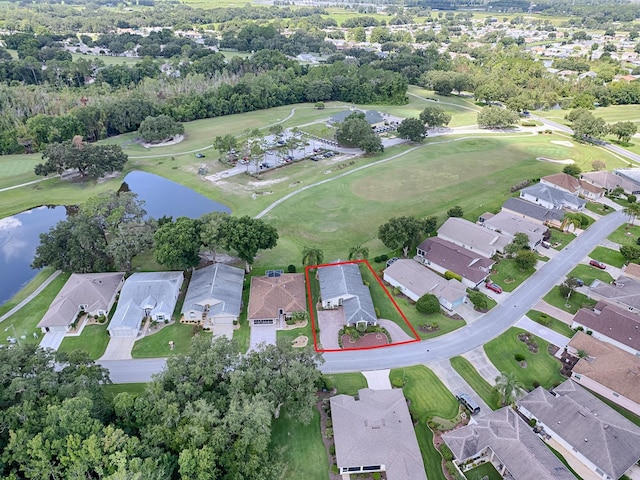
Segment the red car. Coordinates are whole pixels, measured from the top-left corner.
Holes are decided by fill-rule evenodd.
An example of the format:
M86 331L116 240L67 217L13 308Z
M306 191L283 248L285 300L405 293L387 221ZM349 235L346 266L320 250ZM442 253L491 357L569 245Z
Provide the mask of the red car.
M601 269L606 269L606 265L603 263L596 260L590 260L589 265Z
M499 294L503 291L501 287L500 286L496 284L491 282L487 282L485 285L486 288L494 292Z

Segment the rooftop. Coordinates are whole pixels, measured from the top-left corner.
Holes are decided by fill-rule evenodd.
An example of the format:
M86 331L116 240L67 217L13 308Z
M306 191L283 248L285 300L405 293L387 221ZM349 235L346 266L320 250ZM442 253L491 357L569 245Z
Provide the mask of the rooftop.
M304 274L300 273L286 274L276 277L252 277L248 313L248 319L265 319L278 318L279 314L279 309L283 309L284 313L290 313L296 311L306 311L306 298Z
M466 295L466 288L462 283L454 279L447 280L428 268L413 260L409 259L399 259L385 269L385 273L392 277L417 295L422 296L429 293L452 302Z
M579 192L580 188L580 183L578 179L572 176L565 173L560 172L555 174L549 175L541 178L541 180L556 186L559 188L569 191L571 193L575 193Z
M539 183L525 188L520 191L521 195L528 195L545 201L553 205L555 209L562 209L568 207L575 209L581 209L586 203L586 201L566 192L542 183Z
M477 250L481 252L494 251L502 251L505 246L511 242L511 239L505 235L482 227L476 224L460 218L451 217L447 219L438 231L438 236L464 246L472 250Z
M182 310L183 314L191 310L204 312L208 305L208 314L212 316L223 313L236 316L240 314L242 299L242 292L244 277L244 270L224 264L217 263L197 270L192 275L186 295Z
M612 190L618 187L622 187L625 191L630 192L636 191L639 185L621 176L609 171L596 171L594 172L587 172L582 174L581 177L584 180L583 185L587 182L593 183L595 185L604 188L608 190Z
M612 305L604 301L600 301L596 305L593 310L585 308L580 309L574 317L573 321L590 329L630 347L640 352L640 315L631 312L627 309ZM589 289L594 291L594 286Z
M446 269L456 273L469 280L477 284L483 280L489 274L491 266L496 262L488 258L466 249L455 244L437 237L428 238L419 245L418 249L424 252L425 259Z
M358 264L354 263L343 264L319 267L318 272L318 276L322 301L339 298L343 298L343 307L346 323L356 323L359 321L376 322L377 318L370 292L369 287L364 285Z
M533 204L517 197L511 197L506 200L502 208L503 211L508 210L537 220L541 222L553 221L562 222L564 214L563 212L556 210L551 210L541 206Z

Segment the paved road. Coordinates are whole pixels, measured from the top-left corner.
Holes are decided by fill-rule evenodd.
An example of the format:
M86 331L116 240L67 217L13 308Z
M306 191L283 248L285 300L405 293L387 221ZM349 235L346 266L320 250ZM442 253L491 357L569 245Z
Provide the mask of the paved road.
M152 359L115 360L100 361L96 362L109 370L111 380L115 383L141 383L150 382L154 374L159 373L163 370L166 364L166 358L156 358Z

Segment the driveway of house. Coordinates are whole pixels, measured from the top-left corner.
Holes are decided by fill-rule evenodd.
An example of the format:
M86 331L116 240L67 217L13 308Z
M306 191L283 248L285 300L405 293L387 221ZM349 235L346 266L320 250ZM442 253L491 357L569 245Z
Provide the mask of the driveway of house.
M344 326L345 320L342 308L334 310L318 310L318 325L320 329L320 340L321 348L327 350L340 349L338 341L338 331Z
M390 390L392 387L389 379L390 369L383 369L385 370L367 371L362 372L366 379L368 384L368 388L376 390Z
M467 324L473 323L475 321L481 318L484 314L475 310L472 304L468 303L464 303L454 308L454 312L461 316L462 316Z
M533 321L526 316L523 316L514 326L524 329L560 348L561 350L569 343L570 339L548 328Z
M454 396L460 393L465 393L471 396L477 402L481 409L479 414L475 415L478 417L488 414L492 411L486 403L482 400L468 383L458 373L451 365L450 360L447 359L443 360L426 363L426 366L434 372Z
M45 349L49 348L57 351L61 344L64 338L65 334L64 332L48 332L43 336L41 341L39 345L40 348Z
M99 360L123 360L132 359L131 351L135 342L136 338L124 337L111 337L108 345L103 356Z
M382 319L378 319L378 323L380 327L385 328L390 334L392 343L398 343L408 341L415 340L415 338L404 331L399 325L394 322L390 320Z
M262 343L269 345L276 345L276 329L275 325L261 325L259 326L252 326L250 336L250 350L255 350L258 345Z
M495 379L501 374L498 370L491 362L484 352L483 346L480 346L472 350L462 354L462 356L468 360L485 380L491 385L495 385Z

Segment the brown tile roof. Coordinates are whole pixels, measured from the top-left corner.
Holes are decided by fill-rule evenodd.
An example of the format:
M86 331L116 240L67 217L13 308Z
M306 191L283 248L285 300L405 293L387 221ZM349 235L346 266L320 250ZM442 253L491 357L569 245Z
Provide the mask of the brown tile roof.
M427 239L421 243L418 249L425 252L424 258L429 261L441 267L456 273L469 280L477 284L487 277L492 266L495 262L490 259L454 244L440 238L435 237Z
M541 180L573 193L579 191L580 183L578 179L572 176L565 173L558 173L550 175L541 178Z
M640 265L634 263L630 263L625 267L624 271L625 275L640 280Z
M584 350L588 356L579 360L573 369L574 373L583 375L637 403L640 404L640 358L613 345L599 340L582 332L577 332L568 345L578 350Z
M300 273L294 274L284 274L279 277L252 277L251 282L248 315L248 319L277 319L279 309L283 309L285 313L290 313L296 311L306 311L306 298L304 274Z
M608 190L612 190L619 186L623 188L626 192L631 193L639 188L634 183L612 172L606 171L598 171L594 172L588 172L581 174L583 189L587 183L590 183Z
M580 183L581 189L589 191L593 193L599 194L604 193L604 189L596 186L585 181L580 181Z
M601 300L592 310L583 308L578 311L574 318L574 322L628 346L640 351L640 316L621 308L613 306Z

